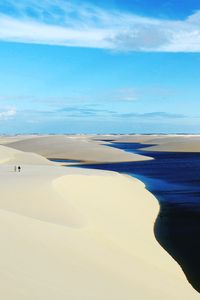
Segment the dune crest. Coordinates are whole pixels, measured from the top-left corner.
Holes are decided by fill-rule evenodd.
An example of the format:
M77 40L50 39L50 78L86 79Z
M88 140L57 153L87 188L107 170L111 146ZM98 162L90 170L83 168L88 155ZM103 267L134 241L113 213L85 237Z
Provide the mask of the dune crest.
M45 165L46 159L2 146L0 150L0 154L4 163L0 164L0 241L1 245L0 266L0 298L8 300L67 300L95 300L131 300L136 299L147 300L178 300L199 299L199 295L188 283L176 262L162 249L155 239L153 232L154 222L159 209L158 203L152 194L147 191L143 183L136 179L113 172L60 167L50 163ZM20 158L23 170L19 173L13 170L14 163ZM4 161L9 158L9 163Z
M78 160L86 162L116 162L127 161L146 160L151 159L149 157L131 153L128 153L122 150L114 148L108 147L103 141L95 140L87 136L78 136L56 135L50 135L48 136L39 136L31 137L27 136L27 138L23 137L15 141L10 140L6 140L6 145L12 148L24 151L37 153L47 158L58 159L69 159ZM0 142L3 142L3 139L0 139Z
M49 160L42 156L34 153L30 153L22 151L12 148L6 146L0 145L0 164L5 163L15 164L15 163L19 165L19 164L38 165L53 165L53 162L50 162Z

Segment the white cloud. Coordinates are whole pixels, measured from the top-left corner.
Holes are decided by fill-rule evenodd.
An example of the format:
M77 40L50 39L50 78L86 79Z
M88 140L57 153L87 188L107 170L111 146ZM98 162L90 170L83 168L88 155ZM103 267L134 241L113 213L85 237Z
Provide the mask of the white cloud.
M75 46L91 47L100 48L110 48L109 44L105 39L105 34L104 30L94 29L87 30L67 28L59 26L53 25L49 25L37 22L30 20L26 21L16 20L16 19L4 16L0 16L0 39L2 40L20 42L28 43L45 44L52 45ZM100 40L102 42L99 44Z
M113 10L107 10L91 5L59 0L52 1L48 0L37 1L33 0L27 0L25 4L19 1L15 1L4 0L3 3L12 6L13 15L0 14L0 40L28 43L82 47L86 47L110 49L118 51L154 51L177 52L200 52L200 10L183 21L165 20L138 16L130 13Z
M7 110L1 111L0 112L0 121L3 120L7 120L11 118L15 117L16 113L16 111L13 107L13 110L12 108Z

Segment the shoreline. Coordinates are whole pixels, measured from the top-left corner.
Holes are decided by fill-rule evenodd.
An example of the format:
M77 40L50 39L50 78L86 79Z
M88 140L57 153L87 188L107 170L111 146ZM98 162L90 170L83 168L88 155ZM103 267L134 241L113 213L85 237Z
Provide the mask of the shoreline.
M0 291L2 299L30 300L41 299L53 300L58 298L63 299L89 300L98 299L120 300L124 298L128 300L133 298L158 300L163 299L197 299L200 295L190 286L178 265L157 242L154 236L153 227L159 211L159 205L156 198L148 191L140 180L114 172L75 168L63 168L38 155L19 151L0 145L0 153L4 158L11 159L10 163L0 163L0 224L0 236L2 248L0 259L0 264L4 271L0 273L0 279L4 284ZM22 165L22 170L19 174L12 171L12 166L20 161Z
M132 161L149 160L148 151L173 152L192 152L196 153L200 152L200 135L182 134L151 134L153 135L148 134L140 135L142 134L126 135L96 135L92 134L86 135L28 135L6 136L0 136L0 144L6 146L19 150L27 152L33 152L53 160L54 158L61 159L78 160L87 162L98 163ZM111 139L112 142L123 143L140 143L149 147L141 149L145 151L145 156L140 156L118 149L106 146L106 143L109 144Z

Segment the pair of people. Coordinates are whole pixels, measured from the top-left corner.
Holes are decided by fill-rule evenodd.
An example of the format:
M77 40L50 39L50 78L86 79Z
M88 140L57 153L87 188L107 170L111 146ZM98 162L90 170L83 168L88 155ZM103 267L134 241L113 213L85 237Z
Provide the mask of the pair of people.
M14 170L16 173L17 171L20 172L21 170L21 166L16 166L15 165Z

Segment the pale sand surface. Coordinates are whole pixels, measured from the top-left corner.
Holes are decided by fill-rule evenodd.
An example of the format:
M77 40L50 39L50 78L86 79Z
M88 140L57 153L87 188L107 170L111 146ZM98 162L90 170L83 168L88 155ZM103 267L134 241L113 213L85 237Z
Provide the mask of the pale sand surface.
M154 145L142 150L149 151L157 151L180 152L200 152L200 135L141 135L136 135L68 135L50 136L46 135L42 136L33 135L28 136L6 137L0 137L0 144L24 151L33 152L48 158L69 159L80 160L89 163L93 162L97 163L106 162L111 162L134 161L150 159L149 157L129 153L119 149L108 147L110 143L109 140L121 143L141 143L147 145Z
M128 153L122 150L109 147L105 145L101 142L93 140L91 136L69 136L63 135L57 136L51 135L53 136L34 136L33 138L29 136L22 136L21 140L13 142L8 142L6 139L6 145L19 150L37 153L45 157L49 158L66 159L70 159L79 160L87 162L113 162L128 161L145 160L149 159L148 157L135 154ZM0 140L0 143L5 143L3 136Z
M10 136L2 135L4 136L0 136L0 143L1 145L5 145L9 143L20 141L24 139L30 139L28 138L32 139L36 137L37 139L38 135L18 135ZM42 135L45 136L47 135Z
M161 248L154 238L153 227L159 208L157 201L145 188L142 182L130 177L111 172L59 167L49 162L45 158L29 153L20 152L20 159L22 168L22 173L14 173L13 168L19 157L19 151L0 146L1 163L0 168L0 243L1 247L0 256L0 299L7 300L67 300L131 300L135 299L146 300L174 299L178 300L199 299L199 294L190 286L177 263Z
M105 138L105 140L114 138L112 139L115 141L121 143L133 143L152 144L153 146L146 148L142 149L148 151L157 151L178 152L200 152L200 135L122 135L120 136L110 136L109 138L106 136L101 136L101 140Z

